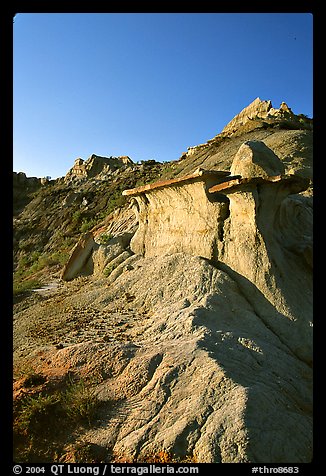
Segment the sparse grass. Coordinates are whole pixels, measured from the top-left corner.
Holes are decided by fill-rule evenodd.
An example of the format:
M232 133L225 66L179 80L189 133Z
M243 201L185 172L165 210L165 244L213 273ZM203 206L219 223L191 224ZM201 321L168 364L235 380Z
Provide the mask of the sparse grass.
M104 269L103 274L106 277L110 276L111 273L116 269L117 265L111 264L110 266L110 264Z
M86 386L85 382L81 380L79 382L70 384L70 385L62 396L62 405L68 418L77 423L82 423L87 422L90 426L92 418L93 418L98 407L99 402L93 388Z
M199 463L195 455L178 456L170 452L165 450L161 450L161 451L149 453L145 453L136 457L126 457L122 455L115 454L112 462L119 463L166 463Z
M19 295L23 294L41 286L40 280L34 279L24 281L14 280L13 285L13 296L15 297Z
M19 417L15 421L14 429L19 433L32 436L32 437L45 436L51 432L58 416L60 416L60 398L58 394L48 395L39 394L35 396L27 396L23 401L19 413Z
M80 232L83 233L87 232L88 231L92 228L97 224L97 220L93 219L90 219L84 218L80 227Z
M113 235L109 233L109 234L104 233L101 235L100 236L98 240L99 244L104 245L106 245L113 237Z

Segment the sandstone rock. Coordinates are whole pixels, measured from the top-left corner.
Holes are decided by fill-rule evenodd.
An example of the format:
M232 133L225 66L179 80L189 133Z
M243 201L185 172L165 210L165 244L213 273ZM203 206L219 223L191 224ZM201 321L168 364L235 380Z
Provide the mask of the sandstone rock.
M73 249L70 257L68 261L64 267L61 274L61 279L68 281L75 278L81 273L87 271L87 268L85 271L85 267L94 247L94 243L93 234L89 232L85 233Z
M240 175L244 178L262 177L264 178L281 175L285 173L285 169L283 164L276 154L261 141L246 141L240 148L233 160L230 171L232 175Z
M131 241L131 250L135 253L147 256L154 256L179 252L185 252L194 255L199 255L210 259L214 258L216 235L218 231L219 222L224 219L225 205L223 201L209 201L206 192L208 185L225 179L228 173L207 173L199 171L191 176L165 182L160 182L125 192L134 196L136 201L134 209L139 222L139 227Z
M293 114L293 112L284 101L283 101L280 106L280 110L287 113L292 114Z
M311 275L307 274L305 262L311 260L311 247L304 245L297 234L292 234L293 244L287 250L296 248L299 253L289 254L284 248L284 223L279 227L280 219L284 222L284 199L289 195L307 189L309 181L293 176L283 177L284 166L275 154L261 141L251 141L243 144L234 158L231 168L231 174L241 173L241 177L233 175L214 179L220 183L207 189L208 176L212 182L212 175L203 173L194 180L194 176L153 184L129 192L137 199L139 227L131 242L131 250L146 257L174 254L178 252L201 256L211 260L220 268L231 273L234 280L252 296L256 306L268 326L276 331L282 342L287 342L292 352L307 362L311 361L310 339L305 346L302 341L303 334L311 337L312 282ZM311 227L310 214L301 217L295 227ZM286 278L292 269L295 275L289 283ZM303 281L305 292L298 292ZM294 320L299 322L293 327Z
M128 156L112 157L104 157L93 154L85 161L80 158L76 159L72 168L68 172L65 177L66 182L70 180L75 177L84 178L89 178L96 177L102 174L103 175L110 173L124 166L133 164L133 162Z

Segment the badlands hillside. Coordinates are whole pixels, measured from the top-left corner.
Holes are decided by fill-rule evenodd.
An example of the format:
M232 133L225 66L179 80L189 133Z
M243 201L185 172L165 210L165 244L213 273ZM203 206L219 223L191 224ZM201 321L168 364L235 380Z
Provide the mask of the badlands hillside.
M284 102L278 109L258 98L227 124L223 131L205 143L191 147L177 160L162 164L152 160L137 165L128 157L102 157L92 154L86 161L78 157L65 177L56 180L31 178L14 172L14 457L16 462L145 462L288 463L311 462L312 454L312 120L303 115L295 115Z

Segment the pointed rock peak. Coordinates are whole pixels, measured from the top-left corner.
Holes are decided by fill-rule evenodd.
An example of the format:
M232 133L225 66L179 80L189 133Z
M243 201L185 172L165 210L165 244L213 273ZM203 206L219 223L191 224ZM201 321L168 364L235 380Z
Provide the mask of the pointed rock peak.
M272 104L270 100L261 100L258 96L255 100L246 107L229 122L223 129L222 133L231 133L235 131L238 127L244 124L251 119L258 117L265 117L272 107Z

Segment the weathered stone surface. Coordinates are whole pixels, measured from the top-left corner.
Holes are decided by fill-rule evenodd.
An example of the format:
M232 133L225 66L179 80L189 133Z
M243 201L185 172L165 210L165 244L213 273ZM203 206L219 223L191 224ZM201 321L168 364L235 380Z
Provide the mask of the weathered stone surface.
M312 317L312 278L306 267L306 258L295 253L288 253L288 248L284 249L283 240L284 228L279 226L279 217L284 208L283 201L289 194L290 190L286 188L286 182L280 182L261 184L250 191L240 191L229 194L229 215L224 224L223 242L218 243L218 257L221 269L228 269L241 288L247 288L247 294L252 296L257 311L262 317L270 328L274 329L282 342L286 343L294 354L304 361L311 363ZM296 225L306 227L306 217L300 217Z
M131 249L134 253L141 254L147 257L182 252L205 257L209 259L214 259L216 237L218 230L219 222L224 219L225 207L223 200L217 201L209 201L207 196L205 180L192 183L186 183L182 186L175 184L170 187L154 188L134 197L136 201L135 210L138 217L139 227L131 242Z
M253 102L246 107L238 114L226 125L222 131L222 133L228 133L233 132L241 125L258 116L262 118L267 116L268 113L272 107L272 104L270 100L266 101L260 99L258 96Z
M113 157L104 157L93 154L85 161L80 158L76 159L72 168L68 172L65 177L66 182L75 177L82 178L89 178L97 176L100 174L105 174L111 171L111 172L123 166L128 165L132 165L133 161L127 156Z
M95 243L93 238L93 234L89 232L82 236L78 243L76 244L71 253L70 257L68 261L64 267L61 275L61 279L68 281L77 277L80 273L87 272L87 264L88 260L92 253Z
M64 335L63 349L45 348L40 352L40 344L32 357L37 370L49 375L55 375L78 369L82 377L102 375L97 391L103 405L100 424L84 431L81 437L104 448L112 447L115 454L129 459L165 450L182 457L194 454L199 462L226 462L295 463L311 461L311 368L292 352L291 347L296 338L295 329L299 322L291 321L292 332L286 340L280 339L279 332L283 325L280 316L271 313L272 305L266 300L264 308L258 301L252 286L245 287L230 268L218 269L204 259L181 253L154 258L134 257L133 266L127 266L109 286L97 282L63 295L59 303L39 303L33 313L41 313L48 327L54 326L57 336ZM21 311L15 322L15 329L25 324L37 339L27 310ZM68 308L72 308L77 334L64 321L70 322ZM309 336L304 332L300 337L301 344L309 342ZM127 294L135 298L128 304L122 297ZM19 344L19 335L14 341Z

